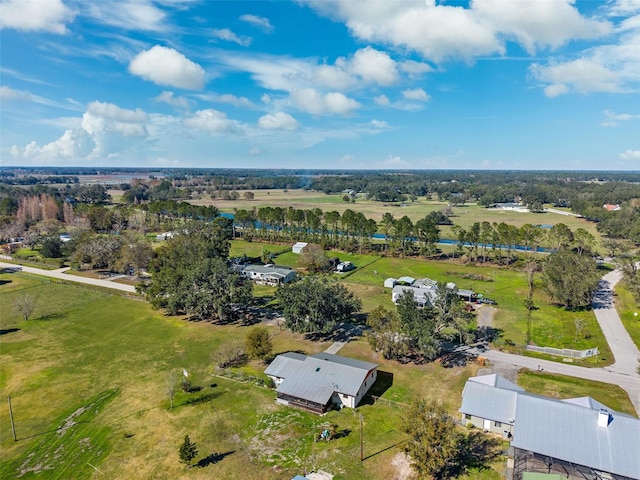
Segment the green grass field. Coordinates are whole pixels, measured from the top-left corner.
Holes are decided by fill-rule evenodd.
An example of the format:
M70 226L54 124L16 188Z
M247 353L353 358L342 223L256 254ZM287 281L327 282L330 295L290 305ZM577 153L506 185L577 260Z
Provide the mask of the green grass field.
M255 200L248 201L243 198L244 191L239 191L241 199L233 200L210 199L207 195L199 199L190 200L190 203L201 205L214 205L223 212L232 213L237 209L245 209L249 210L266 206L301 209L320 208L325 212L334 210L341 213L348 208L361 213L379 222L384 213L392 213L396 219L406 215L414 222L426 216L429 212L444 209L449 203L431 200L421 197L414 202L396 203L387 203L368 200L358 196L355 203L344 202L341 194L327 195L321 192L306 190L254 190ZM466 229L475 222L503 222L520 227L525 224L551 224L564 223L572 230L584 228L600 240L600 235L595 228L595 224L584 219L550 212L536 214L485 208L475 204L467 204L453 208L454 214L452 221ZM446 226L442 228L442 238L451 238L450 228Z
M211 376L209 355L224 342L243 339L248 327L211 325L167 317L155 312L144 302L87 291L71 285L42 284L20 274L2 274L0 280L13 281L0 287L2 305L11 305L14 298L27 291L38 298L38 306L32 320L22 321L9 307L1 310L0 395L11 397L19 442L13 441L9 427L0 431L0 478L13 478L24 472L23 478L70 478L88 478L96 474L92 466L110 478L180 478L187 474L194 478L278 479L301 472L302 468L318 467L336 473L336 478L366 479L385 471L392 477L391 458L399 451L394 447L402 437L398 425L402 407L379 404L362 406L367 436L364 453L371 456L363 465L359 461L358 416L348 409L321 417L275 406L273 390ZM383 364L394 375L393 387L382 397L408 402L412 397L412 386L428 372L432 379L438 378L439 392L450 392L452 409L466 378L475 372L474 368L444 369L436 364L424 367ZM299 349L311 354L325 349L329 342L313 342L271 326L276 353ZM199 445L199 460L209 458L207 467L188 470L177 462L177 448L186 432ZM192 382L202 390L191 394L177 393L174 410L170 410L166 390L170 372L181 374L183 367L189 371ZM313 444L311 435L325 422L336 423L346 436L328 444ZM0 423L9 426L7 403L0 403ZM252 362L242 369L260 373L264 366ZM375 358L364 342L357 342L364 348L361 357ZM4 290L14 282L23 284L23 289Z
M477 373L476 365L446 369L438 363L422 365L402 365L380 359L363 339L348 343L340 354L378 363L387 387L375 387L383 400L358 407L364 418L366 462L359 462L359 416L352 410L335 411L321 417L274 405L274 391L212 375L209 355L224 343L243 339L248 327L215 325L165 316L150 309L148 303L83 289L72 285L51 284L21 273L0 275L0 303L0 396L11 396L18 441L12 440L7 402L0 402L0 478L70 478L92 478L103 475L112 478L177 478L280 479L317 467L336 474L336 479L394 478L395 468L391 463L403 437L399 426L404 406L418 395L443 402L455 414L466 378ZM293 350L314 353L326 349L330 342L314 342L276 327L271 327L275 353ZM178 463L177 449L186 433L198 444L200 467L189 469ZM172 411L167 393L170 375L179 377L186 368L193 385L201 389L192 393L177 392ZM10 307L15 297L28 293L38 299L33 319L24 322ZM583 381L578 382L598 400L625 412L624 392L618 404L600 394L615 392L616 387L596 388ZM315 443L311 440L325 422L336 424L344 436L330 443ZM377 275L361 270L362 283L346 283L351 288L376 289L374 279L395 267L388 265ZM498 479L502 466L498 461L494 469L469 474L467 478ZM237 370L259 376L265 365L251 362ZM540 393L550 389L550 379L529 388ZM430 275L435 277L444 273L429 266Z
M346 274L334 274L346 287L362 300L364 313L381 306L392 310L391 290L383 288L384 279L391 277L410 276L418 279L426 277L445 282L454 282L459 288L473 290L497 301L497 310L492 325L500 331L500 336L495 342L498 347L520 352L526 343L528 323L526 310L522 302L529 292L525 274L512 268L477 265L465 265L452 261L429 261L425 259L384 257L369 255L346 254L338 251L328 251L327 256L336 256L343 260L351 260L358 268ZM538 279L535 286L534 297L536 309L532 311L531 339L534 345L579 350L598 347L601 355L575 362L583 366L598 367L611 364L614 358L592 311L568 311L553 304ZM275 264L298 268L299 256L287 250L275 258ZM240 255L245 252L259 251L261 243L232 241L234 254ZM584 321L583 329L576 333L576 318ZM259 296L272 295L271 291L260 291ZM562 359L544 356L556 360ZM539 354L526 353L535 356Z
M634 408L629 399L628 395L620 388L612 385L593 381L587 381L567 376L550 374L543 372L531 371L522 369L518 374L518 384L527 391L559 399L577 398L589 396L606 405L616 411L636 416Z
M616 308L625 327L635 344L640 348L640 306L635 301L630 292L621 285L618 285L615 290L616 294Z

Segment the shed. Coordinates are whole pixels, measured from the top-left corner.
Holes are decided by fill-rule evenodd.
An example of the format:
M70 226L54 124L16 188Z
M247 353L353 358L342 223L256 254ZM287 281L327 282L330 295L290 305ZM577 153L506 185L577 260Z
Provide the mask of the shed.
M394 278L387 278L384 282L384 288L393 288L396 284L396 279Z
M298 242L292 246L292 253L297 254L299 254L303 253L304 248L309 244L305 242Z

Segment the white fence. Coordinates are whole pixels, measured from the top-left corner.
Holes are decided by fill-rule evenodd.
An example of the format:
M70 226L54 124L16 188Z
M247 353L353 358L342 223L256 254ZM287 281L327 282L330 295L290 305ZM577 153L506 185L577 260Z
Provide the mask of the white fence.
M558 356L581 359L590 357L595 356L599 354L598 348L596 347L590 349L584 350L561 349L550 347L542 347L527 345L527 350L539 352Z

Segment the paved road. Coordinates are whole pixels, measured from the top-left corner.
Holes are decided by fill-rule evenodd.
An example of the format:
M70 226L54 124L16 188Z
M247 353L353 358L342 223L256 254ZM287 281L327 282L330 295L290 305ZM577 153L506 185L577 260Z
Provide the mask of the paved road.
M614 355L615 363L609 368L613 371L634 376L640 357L640 352L628 333L621 320L615 307L614 300L614 287L621 279L623 274L618 270L614 270L603 277L600 282L598 290L594 296L593 304L594 312L605 337Z
M623 388L628 394L637 412L640 413L640 378L636 375L626 375L613 370L609 367L601 368L589 368L551 361L511 354L506 353L495 350L489 350L480 354L493 362L512 365L519 367L524 367L532 370L536 370L540 367L547 372L565 375L617 385Z
M614 288L621 278L620 270L614 270L603 277L599 285L599 289L594 296L593 305L594 311L599 324L614 355L615 361L612 366L601 368L589 368L551 361L515 355L493 350L479 353L493 362L536 370L541 368L548 372L560 374L617 385L621 387L628 393L637 413L640 414L640 377L636 371L637 363L640 358L640 352L633 342L621 321L614 304Z
M135 293L135 286L116 283L104 280L83 277L72 275L66 275L64 272L69 268L65 268L56 270L46 270L32 267L22 266L21 269L24 272L57 279L107 288L118 290L130 293ZM17 268L19 265L0 262L0 268Z

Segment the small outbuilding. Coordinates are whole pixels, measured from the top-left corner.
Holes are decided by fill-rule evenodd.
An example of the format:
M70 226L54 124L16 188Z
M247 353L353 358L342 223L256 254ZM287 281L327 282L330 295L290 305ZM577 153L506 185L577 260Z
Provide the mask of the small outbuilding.
M307 247L308 243L304 242L298 242L292 246L292 253L297 254L302 254L305 247Z
M396 279L394 278L387 278L384 282L384 288L394 288L396 284Z

